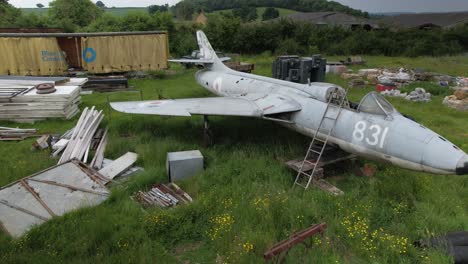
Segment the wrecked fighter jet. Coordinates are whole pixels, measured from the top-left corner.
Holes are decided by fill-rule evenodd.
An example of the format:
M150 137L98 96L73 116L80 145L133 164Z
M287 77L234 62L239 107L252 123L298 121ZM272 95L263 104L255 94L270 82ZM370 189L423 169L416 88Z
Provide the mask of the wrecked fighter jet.
M448 140L420 124L402 115L379 93L371 92L362 98L358 105L348 101L346 97L347 91L337 85L326 83L317 83L301 84L235 71L225 66L220 60L203 32L198 30L197 36L201 57L195 60L188 59L170 60L174 62L202 64L204 68L196 73L196 82L219 97L167 100L122 102L110 103L113 109L125 113L174 116L211 115L253 117L272 121L310 137L318 144L336 146L347 152L366 158L387 162L403 168L437 174L454 174L461 175L468 174L468 155Z

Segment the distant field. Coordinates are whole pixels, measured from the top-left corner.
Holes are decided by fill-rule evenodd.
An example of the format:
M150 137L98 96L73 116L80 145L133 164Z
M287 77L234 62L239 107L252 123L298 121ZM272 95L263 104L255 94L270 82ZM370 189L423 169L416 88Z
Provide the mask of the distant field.
M48 9L49 8L21 8L22 11L26 14L34 13L40 15L38 14L42 14L47 13Z
M297 13L297 11L288 9L280 8L275 8L279 11L280 17L286 16L295 13ZM257 21L261 21L262 20L262 16L265 11L266 7L260 7L258 8L257 9L258 17ZM212 12L212 13L217 14L215 13L230 12L233 10L231 9L228 9L224 10L220 10Z
M123 16L129 13L130 12L146 12L148 8L144 7L126 7L122 8L107 8L105 9L106 13L112 14L118 16ZM37 8L22 8L23 12L27 14L31 13L42 14L47 12L49 8L41 8L43 9Z

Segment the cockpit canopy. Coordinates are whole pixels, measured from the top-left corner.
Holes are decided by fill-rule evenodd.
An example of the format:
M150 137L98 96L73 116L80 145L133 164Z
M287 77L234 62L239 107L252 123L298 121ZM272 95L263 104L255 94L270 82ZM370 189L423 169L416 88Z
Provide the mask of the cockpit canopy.
M395 108L380 94L376 92L371 92L364 96L360 103L358 107L358 111L360 111L373 114L384 115L388 115L395 111Z

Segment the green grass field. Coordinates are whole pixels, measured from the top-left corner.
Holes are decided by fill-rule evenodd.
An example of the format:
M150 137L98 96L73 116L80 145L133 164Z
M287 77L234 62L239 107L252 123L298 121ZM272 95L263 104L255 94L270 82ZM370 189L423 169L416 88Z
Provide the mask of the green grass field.
M452 176L439 176L409 171L360 159L358 164L371 163L378 167L376 175L370 178L357 176L354 169L349 168L341 175L329 180L347 194L341 197L334 197L313 188L306 191L291 188L295 174L284 166L283 161L304 156L309 139L270 122L253 119L230 117L212 117L211 122L216 144L212 147L203 147L202 117L182 118L130 115L110 111L107 102L108 95L110 101L139 99L139 93L122 93L84 95L82 107L95 105L106 112L104 124L110 127L110 140L105 156L114 159L131 150L139 154L137 164L145 168L145 172L133 177L128 183L113 188L111 197L101 205L72 212L33 229L16 241L0 233L0 263L262 263L265 249L296 231L316 223L327 222L328 228L323 240L313 239L313 247L306 254L301 246L294 248L286 259L286 263L451 263L451 259L440 252L432 250L419 250L412 246L413 241L454 230L468 230L468 177ZM144 210L129 197L137 191L146 189L152 184L166 181L165 160L166 152L199 149L205 156L206 170L195 177L179 184L196 200L192 204L166 210L154 209ZM424 125L439 133L468 152L468 114L449 109L441 104L443 96L435 96L430 103L413 103L400 99L389 99L403 113L411 115ZM0 142L0 187L55 164L47 151L31 151L32 138L21 142ZM155 99L160 95L170 98L201 97L210 95L195 83L193 70L186 70L173 66L177 73L160 80L131 80L131 85L142 91L144 99ZM389 66L423 67L427 69L457 75L466 73L467 57L425 58L399 58L365 57L370 67ZM51 120L31 125L0 122L0 126L38 127L42 133L60 133L69 129L77 122L78 117L71 121ZM243 57L247 61L258 62L256 73L270 76L271 56ZM352 89L349 97L355 101L374 88ZM328 81L342 85L347 83L336 76L328 76Z

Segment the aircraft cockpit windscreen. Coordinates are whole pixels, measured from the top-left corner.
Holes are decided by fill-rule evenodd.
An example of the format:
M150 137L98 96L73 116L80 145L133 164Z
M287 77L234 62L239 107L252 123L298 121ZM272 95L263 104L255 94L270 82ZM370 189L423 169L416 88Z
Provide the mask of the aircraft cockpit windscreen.
M374 114L385 115L392 113L395 109L394 108L383 96L376 92L371 92L365 96L361 101L358 108L359 111L370 113Z

